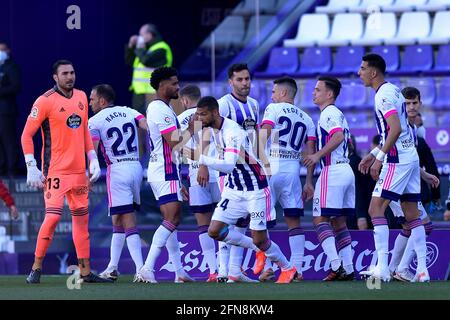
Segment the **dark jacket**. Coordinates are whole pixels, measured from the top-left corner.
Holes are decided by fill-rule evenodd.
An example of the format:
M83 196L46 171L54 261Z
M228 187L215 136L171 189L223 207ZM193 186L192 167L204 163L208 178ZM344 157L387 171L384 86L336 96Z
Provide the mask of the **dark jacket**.
M16 96L20 90L20 73L18 65L11 59L7 59L0 67L0 115L8 115L13 116L17 115L17 109Z
M417 151L419 156L420 166L421 168L424 167L426 172L436 176L439 178L439 174L434 157L430 148L424 139L419 137L417 140ZM421 197L423 203L427 203L432 200L436 200L440 199L440 185L436 188L431 187L426 184L421 178Z

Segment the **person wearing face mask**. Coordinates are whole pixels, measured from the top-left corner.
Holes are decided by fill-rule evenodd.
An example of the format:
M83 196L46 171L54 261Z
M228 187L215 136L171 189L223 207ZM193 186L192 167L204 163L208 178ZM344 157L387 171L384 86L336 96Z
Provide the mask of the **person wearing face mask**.
M18 153L19 148L17 139L16 126L17 109L16 96L20 90L20 75L19 68L15 62L11 58L11 53L7 44L3 42L0 42L0 175L6 175L10 177L17 173Z

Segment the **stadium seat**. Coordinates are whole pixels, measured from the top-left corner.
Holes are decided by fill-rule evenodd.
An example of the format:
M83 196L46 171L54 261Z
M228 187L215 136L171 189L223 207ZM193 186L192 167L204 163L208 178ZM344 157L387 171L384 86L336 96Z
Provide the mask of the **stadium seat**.
M436 127L437 125L437 117L435 112L421 112L422 119L425 127Z
M383 44L386 39L392 38L396 35L397 29L397 22L396 17L394 13L373 13L368 16L365 25L365 31L363 37L359 39L355 39L351 41L352 45L356 45L369 46L379 45Z
M318 40L318 45L323 46L340 46L349 45L352 40L361 38L363 31L363 21L361 13L339 13L334 16L330 36L326 39Z
M344 75L355 74L356 75L361 64L362 58L364 54L365 49L359 46L355 47L352 46L348 47L339 47L334 57L332 71L328 72L336 76L340 76Z
M360 5L361 0L329 0L328 4L325 6L317 6L315 9L316 12L319 13L333 14L346 12L350 10L349 9Z
M405 12L417 10L419 6L421 6L427 3L429 1L427 0L396 0L393 4L389 5L383 5L382 7L382 11L389 12Z
M257 32L257 20L256 16L252 16L250 19L246 33L242 43L241 42L241 47L248 45L253 38L256 38ZM269 22L275 16L269 15L260 15L259 18L259 31L261 31ZM258 45L258 41L254 44Z
M241 16L228 16L218 27L215 32L215 44L217 48L241 47L245 34L245 27L244 18Z
M305 81L303 87L301 87L301 95L300 101L298 106L301 108L309 109L314 108L316 107L314 103L313 102L313 93L317 80L313 79L315 80L310 79Z
M430 31L430 17L428 12L406 12L402 14L400 19L398 32L395 38L385 39L385 44L398 45L411 45L417 43L419 39L425 38L429 35Z
M299 63L299 54L297 48L288 48L280 47L278 48L272 48L270 55L268 64L267 69L263 72L255 72L255 77L264 77L268 78L277 77L282 75L286 75L294 73L298 69Z
M331 67L331 49L328 47L310 47L305 49L300 61L300 69L292 75L297 76L314 76L320 73L325 73L329 71Z
M409 75L425 71L426 70L431 70L433 63L433 50L431 45L415 45L406 47L401 61L401 65L399 70L391 73L397 75Z
M379 55L383 57L386 63L386 72L389 73L398 70L400 62L400 58L399 49L397 46L376 46L372 48L371 52Z
M433 106L436 98L436 93L435 82L433 78L427 78L423 77L419 78L411 78L411 77L406 79L406 82L405 87L410 86L417 88L421 93L421 100L424 106Z
M450 75L450 45L449 44L445 45L440 45L437 53L434 67L430 70L429 71L425 71L424 74L429 75Z
M366 101L366 88L359 79L355 80L346 80L342 81L342 87L339 95L336 101L336 105L341 108L345 109L347 108L360 107L364 105Z
M271 102L271 101L270 97L267 97L267 93L265 81L263 80L253 80L251 84L250 96L254 98L258 101L260 108L260 113L263 113L267 104Z
M429 36L425 38L419 39L419 44L434 44L432 45L441 44L448 44L450 41L450 11L443 11L441 12L437 12L434 19L431 32Z
M443 78L440 83L437 87L437 91L436 100L432 107L439 109L449 108L450 106L450 78Z
M351 133L352 128L365 128L370 127L369 120L367 114L364 112L350 113L348 112L344 114L349 126L350 131Z
M394 0L362 0L359 6L354 7L349 10L350 12L371 13L376 12L380 12L381 7L386 6L388 6L392 4Z
M300 18L297 34L294 39L285 39L283 45L286 47L308 47L316 45L318 40L325 39L328 37L330 31L329 20L328 15L324 14L305 14ZM311 28L312 25L315 28Z
M417 10L420 11L429 11L431 12L442 11L450 9L450 0L430 0L425 4L417 6Z
M442 127L447 127L448 129L448 125L450 122L450 112L444 112L446 113L442 114L439 120L439 126Z

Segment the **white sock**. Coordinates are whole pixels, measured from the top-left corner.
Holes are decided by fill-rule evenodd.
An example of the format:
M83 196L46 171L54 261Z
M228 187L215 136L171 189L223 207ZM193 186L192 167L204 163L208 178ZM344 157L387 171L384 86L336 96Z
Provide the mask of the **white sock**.
M219 270L218 274L221 276L227 276L228 274L228 269L230 253L230 247L232 247L225 242L221 241L218 242L219 248Z
M126 237L127 245L128 249L136 267L136 273L140 270L143 265L142 251L141 244L141 240L139 234L133 234Z
M107 268L112 267L118 267L118 265L123 247L125 242L125 233L123 232L114 232L112 235L110 253L110 261Z
M305 237L302 233L302 235L289 236L289 242L291 253L291 259L290 261L292 265L296 268L298 273L301 274L302 272L302 266L304 254L305 241Z
M244 248L237 246L231 246L230 253L229 270L229 274L232 276L239 276L241 273L241 268L243 256ZM247 228L235 227L234 230L244 235L245 235Z
M389 264L389 269L391 273L395 271L397 268L404 253L409 237L404 236L402 233L399 233L395 241L394 247L392 251L392 256L391 260Z
M400 261L399 265L397 267L398 272L402 272L408 269L409 269L410 264L415 255L414 246L413 240L411 240L411 237L409 237L403 254Z
M352 253L352 249L351 245L347 245L346 247L342 248L339 252L340 258L341 256L343 266L347 274L353 273L354 271L353 263L352 259L353 257Z
M146 259L144 266L148 269L152 271L154 271L154 267L157 259L161 252L161 250L166 244L167 240L171 234L172 232L170 231L166 228L161 225L160 225L154 234L149 252Z
M181 260L181 254L179 244L177 237L177 230L175 230L170 236L167 240L166 245L166 247L168 251L169 259L171 262L174 268L174 270L177 276L183 273L184 273L184 271Z
M325 253L330 261L332 270L337 271L341 265L341 261L337 252L336 246L335 243L335 239L334 235L332 238L331 236L326 238L326 239L322 241L321 245Z
M418 264L417 265L417 270L421 271L427 269L426 264L426 239L425 228L421 225L414 228L412 228L410 237L413 242L414 247L414 251L416 252Z
M251 249L255 251L259 251L259 250L253 243L253 239L240 233L240 232L233 230L229 230L228 234L225 238L224 241L231 245L239 246L245 248Z
M199 234L199 240L202 251L204 258L205 259L209 269L210 274L216 273L217 267L216 255L215 244L214 239L211 238L208 234L209 233L201 233L203 234Z
M384 270L388 268L388 256L389 252L388 248L389 234L389 230L388 226L383 224L384 225L378 225L374 226L374 235L375 249L377 250L378 258L377 266Z
M287 270L292 268L292 265L281 251L279 247L275 242L271 241L271 244L269 248L264 252L267 257L268 258L274 263L275 263L283 270Z

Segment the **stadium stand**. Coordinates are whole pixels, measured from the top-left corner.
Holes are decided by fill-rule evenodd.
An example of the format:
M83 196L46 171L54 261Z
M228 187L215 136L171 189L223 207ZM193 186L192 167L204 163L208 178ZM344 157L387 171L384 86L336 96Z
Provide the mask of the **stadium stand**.
M328 36L330 32L329 18L327 14L304 14L301 18L298 27L297 36L293 39L284 39L284 47L307 47L317 45L318 41L325 40ZM310 28L311 24L315 26L314 28Z
M397 21L396 17L394 13L372 13L367 17L365 25L365 31L363 36L359 39L355 39L351 41L352 45L370 46L379 45L383 44L385 40L394 37L397 31Z
M322 13L331 14L347 12L352 8L360 5L361 0L330 0L327 5L323 6L317 6L315 10L318 13Z
M436 13L434 18L432 27L430 35L428 37L419 39L418 42L421 44L434 44L432 45L441 44L448 44L450 40L450 11L441 11Z
M361 14L357 13L339 13L334 16L330 36L326 39L318 40L318 45L323 46L333 46L346 45L350 44L352 40L357 39L362 37L363 31L363 19Z
M430 32L430 16L428 12L404 12L400 18L398 32L395 37L385 40L385 44L400 45L412 45L418 42L419 39L424 38L428 36Z

